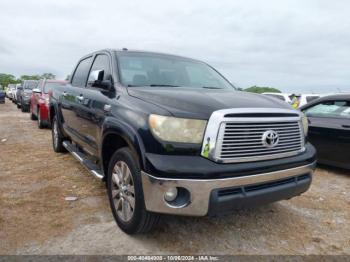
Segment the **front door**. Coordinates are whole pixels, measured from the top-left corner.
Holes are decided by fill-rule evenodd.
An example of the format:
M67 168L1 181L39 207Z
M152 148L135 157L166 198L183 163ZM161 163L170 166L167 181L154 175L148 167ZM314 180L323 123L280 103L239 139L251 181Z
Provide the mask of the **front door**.
M90 82L88 81L87 87L79 94L77 98L79 102L76 107L76 114L77 112L79 126L77 128L78 133L82 136L85 150L94 155L98 153L98 138L101 136L100 131L105 118L109 111L112 98L113 99L115 91L111 90L106 90L92 86ZM91 68L90 73L97 70L103 70L103 80L112 80L111 71L111 58L106 54L101 53L96 55Z

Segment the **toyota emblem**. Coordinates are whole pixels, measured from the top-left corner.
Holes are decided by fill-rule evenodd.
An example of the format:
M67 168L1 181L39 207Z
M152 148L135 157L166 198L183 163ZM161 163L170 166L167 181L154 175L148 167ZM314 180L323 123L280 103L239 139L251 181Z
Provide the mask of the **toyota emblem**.
M262 142L264 146L270 148L274 147L278 144L279 140L279 136L277 132L273 130L269 130L265 132L264 131L262 138Z

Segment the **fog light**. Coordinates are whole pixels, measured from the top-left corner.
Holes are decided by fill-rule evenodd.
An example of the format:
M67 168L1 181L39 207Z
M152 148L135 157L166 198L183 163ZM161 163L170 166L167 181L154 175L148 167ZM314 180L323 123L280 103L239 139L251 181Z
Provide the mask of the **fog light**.
M174 201L176 199L178 192L177 188L175 187L173 187L169 189L165 192L164 197L164 199L169 202Z

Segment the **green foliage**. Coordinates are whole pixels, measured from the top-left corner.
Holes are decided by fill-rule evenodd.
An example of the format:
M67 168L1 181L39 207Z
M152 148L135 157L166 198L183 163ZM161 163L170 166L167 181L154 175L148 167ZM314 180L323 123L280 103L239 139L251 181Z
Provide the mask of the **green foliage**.
M20 82L20 80L16 79L14 75L8 74L0 73L0 85L3 87L7 87L9 83L10 84L15 84Z
M20 80L40 80L41 78L41 76L39 75L21 75L20 78Z
M268 92L281 93L281 91L275 88L271 87L265 87L254 86L244 89L244 91L256 93L261 93Z
M43 73L41 76L41 78L50 79L55 79L56 77L54 74L50 73Z
M49 79L55 79L56 76L54 74L50 73L44 73L41 75L22 75L18 78L11 74L0 73L0 86L2 86L4 88L8 86L9 84L13 84L20 83L24 80L32 80Z

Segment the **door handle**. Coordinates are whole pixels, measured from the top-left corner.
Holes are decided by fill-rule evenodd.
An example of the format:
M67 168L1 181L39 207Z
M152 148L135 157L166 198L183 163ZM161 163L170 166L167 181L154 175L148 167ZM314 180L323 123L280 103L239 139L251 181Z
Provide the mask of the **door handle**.
M350 128L350 125L342 125L343 128Z
M61 94L65 97L67 96L67 92L65 91Z

